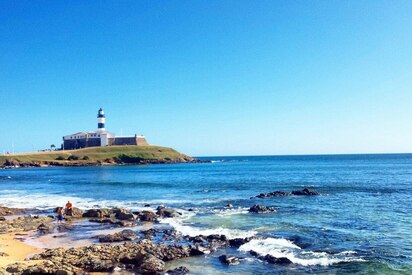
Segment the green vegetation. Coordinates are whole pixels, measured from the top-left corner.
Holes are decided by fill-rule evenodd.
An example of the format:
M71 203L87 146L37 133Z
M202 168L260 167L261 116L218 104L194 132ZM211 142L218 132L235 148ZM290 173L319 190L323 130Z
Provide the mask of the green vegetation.
M67 159L70 161L75 160L79 160L79 156L74 155L70 155Z
M90 165L108 162L117 163L129 163L150 162L189 161L194 160L190 157L180 153L173 149L165 147L148 145L146 146L121 146L93 147L76 150L55 151L45 152L37 152L20 154L0 155L0 167L10 163L31 164L41 165L44 164L67 165L75 163L80 165L85 164L85 165L90 164Z

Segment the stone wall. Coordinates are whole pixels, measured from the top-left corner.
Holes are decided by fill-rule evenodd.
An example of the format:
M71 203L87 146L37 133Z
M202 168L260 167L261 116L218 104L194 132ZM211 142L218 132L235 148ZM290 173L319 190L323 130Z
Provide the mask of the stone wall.
M83 148L90 147L96 147L101 146L101 142L100 138L89 138L87 139L78 139L64 140L64 150L70 150Z

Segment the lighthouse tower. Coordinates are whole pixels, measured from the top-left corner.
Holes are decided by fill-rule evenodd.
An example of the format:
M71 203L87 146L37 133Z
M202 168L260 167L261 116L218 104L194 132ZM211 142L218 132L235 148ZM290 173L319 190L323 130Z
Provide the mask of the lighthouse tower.
M103 132L107 131L105 129L105 116L104 112L102 108L101 107L98 111L97 120L98 124L98 128L97 132Z

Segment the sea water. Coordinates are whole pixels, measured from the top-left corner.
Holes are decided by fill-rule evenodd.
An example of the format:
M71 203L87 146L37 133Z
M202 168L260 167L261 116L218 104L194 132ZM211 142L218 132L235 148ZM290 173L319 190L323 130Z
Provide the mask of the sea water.
M179 164L134 166L7 169L0 170L0 204L11 207L31 208L46 211L57 206L64 206L69 199L78 208L123 207L139 210L150 204L152 208L162 205L178 208L183 215L176 219L165 219L160 222L188 235L226 234L229 238L259 236L263 238L251 241L238 248L227 248L205 256L193 257L173 262L170 266L186 265L194 274L211 274L322 273L333 274L352 273L411 274L412 267L412 154L385 154L379 155L270 156L242 157L210 157L211 163ZM320 192L320 196L299 196L277 197L261 199L254 197L263 192L300 190L304 188L310 188ZM250 255L252 250L261 255L269 254L276 257L286 257L294 264L282 266L265 263ZM241 264L237 266L226 266L220 263L217 257L224 253L241 257ZM247 211L254 203L274 207L278 211L265 214L252 214ZM230 203L234 208L225 208Z

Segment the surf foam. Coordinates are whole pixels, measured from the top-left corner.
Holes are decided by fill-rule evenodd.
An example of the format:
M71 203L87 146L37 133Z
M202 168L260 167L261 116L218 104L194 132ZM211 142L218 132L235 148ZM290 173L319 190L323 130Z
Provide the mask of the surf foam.
M342 262L363 261L363 260L350 255L354 255L353 251L342 252L334 255L330 255L324 252L305 251L290 241L285 239L267 238L268 239L257 240L253 240L239 247L239 251L245 252L254 251L258 253L259 255L264 256L268 254L274 257L279 258L286 257L293 263L305 266L319 265L326 266Z
M194 227L183 223L183 221L181 220L171 218L167 218L160 221L162 223L168 224L173 227L184 235L188 235L194 237L194 236L203 235L207 236L214 234L224 235L230 239L237 238L244 238L253 236L257 234L257 231L246 231L235 229L224 228L220 227L216 228L204 228Z

